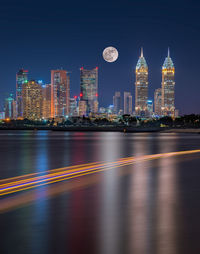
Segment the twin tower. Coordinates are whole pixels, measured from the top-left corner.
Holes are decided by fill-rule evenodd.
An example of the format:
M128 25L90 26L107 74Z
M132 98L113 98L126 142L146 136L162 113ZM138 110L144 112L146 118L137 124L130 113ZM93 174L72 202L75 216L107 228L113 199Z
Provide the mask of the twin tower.
M162 67L162 73L161 96L161 100L159 105L155 105L158 111L160 116L169 116L174 117L175 115L175 80L174 82L175 70L174 65L172 59L171 60L169 49L168 51L168 55L166 58ZM141 50L141 56L140 56L136 66L136 71L135 94L135 114L138 116L144 116L144 117L149 115L147 104L148 100L148 85L149 87L148 78L148 66L145 59L143 55L143 47Z

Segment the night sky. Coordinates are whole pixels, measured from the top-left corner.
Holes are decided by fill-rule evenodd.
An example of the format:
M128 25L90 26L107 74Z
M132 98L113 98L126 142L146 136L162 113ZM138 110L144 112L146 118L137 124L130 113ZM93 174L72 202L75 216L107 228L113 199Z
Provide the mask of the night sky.
M168 45L170 48L171 56L176 68L176 98L175 103L181 114L200 113L200 1L188 0L160 1L152 0L120 0L115 1L109 0L90 1L86 0L80 1L73 0L69 1L65 0L50 1L42 0L0 0L0 99L10 93L15 92L16 72L22 67L30 71L29 79L41 79L50 84L50 70L63 68L71 72L71 97L79 93L80 81L80 66L90 69L99 66L99 96L100 106L107 106L112 103L112 96L115 91L130 91L134 96L134 86L135 78L134 71L140 52L140 47L143 46L146 60L149 67L149 98L153 99L154 90L161 86L161 68L167 53ZM108 46L115 46L119 52L119 59L114 63L106 63L102 57L102 50Z

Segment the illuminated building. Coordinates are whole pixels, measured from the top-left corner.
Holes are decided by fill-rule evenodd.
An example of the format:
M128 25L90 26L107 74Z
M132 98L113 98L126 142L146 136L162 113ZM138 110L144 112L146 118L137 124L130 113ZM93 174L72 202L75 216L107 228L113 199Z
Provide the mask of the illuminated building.
M95 114L96 112L97 114L99 105L98 101L94 101L93 106L93 110Z
M77 106L78 108L77 103L77 96L73 97L75 98L70 98L70 114L68 115L73 116L75 116L73 117L78 116L78 113Z
M103 114L106 112L106 108L102 107L100 107L99 111L102 115Z
M147 106L148 116L151 117L152 117L153 113L153 101L151 100L147 100Z
M0 112L0 120L5 119L5 112Z
M70 81L69 76L66 70L52 70L51 73L51 118L65 116L69 115L69 108L70 88Z
M162 101L162 90L163 89L159 88L155 90L154 95L154 107L155 115L160 116L162 115L161 111Z
M16 118L16 101L14 99L12 94L11 93L9 97L5 99L5 118L14 119Z
M179 110L177 109L175 109L174 115L175 119L177 117L179 117Z
M124 114L128 114L131 115L132 113L132 97L130 92L124 92Z
M51 84L45 84L47 85L42 85L42 100L43 98L42 105L42 117L45 119L47 119L51 117Z
M145 59L143 55L143 49L141 49L141 56L140 56L136 66L136 72L135 93L135 114L138 116L147 116L148 114L147 108L148 92L148 67Z
M16 75L16 96L17 112L17 117L21 117L23 116L23 112L22 95L22 86L23 84L28 82L28 71L23 69L20 69Z
M109 114L113 114L114 112L114 105L109 105L107 109L107 113Z
M87 116L89 113L97 113L98 111L98 67L95 68L91 70L87 70L82 67L80 70L80 99L81 101L85 101L86 105L86 112Z
M87 110L87 102L83 100L80 100L79 103L79 115L80 117L85 116L86 116Z
M161 111L162 109L162 115L166 116L170 116L174 117L175 111L175 80L174 82L175 74L175 70L173 62L170 56L170 53L168 49L168 55L165 60L162 69L162 106Z
M113 97L113 101L114 111L115 114L119 114L119 113L122 109L122 102L121 93L117 91Z
M33 120L38 120L42 118L42 87L37 82L33 80L34 81L29 81L28 83L24 83L22 87L22 92L23 110L23 118L25 118Z

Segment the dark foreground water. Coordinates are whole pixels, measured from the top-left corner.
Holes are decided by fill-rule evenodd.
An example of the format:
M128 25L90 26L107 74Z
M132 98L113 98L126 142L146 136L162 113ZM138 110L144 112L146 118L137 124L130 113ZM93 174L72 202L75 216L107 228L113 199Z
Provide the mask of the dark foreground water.
M124 254L128 253L141 254L200 254L200 154L195 154L148 161L87 176L66 182L40 187L35 190L36 200L22 205L0 214L0 254L8 253L27 254L79 253L96 254ZM200 149L200 135L166 134L82 133L53 132L43 131L34 132L29 131L0 131L0 178L4 178L72 165L100 161L113 161L122 157L187 150ZM59 194L40 196L41 193L53 193L51 188L61 189ZM20 198L20 194L17 194L16 199ZM29 191L23 193L28 195Z

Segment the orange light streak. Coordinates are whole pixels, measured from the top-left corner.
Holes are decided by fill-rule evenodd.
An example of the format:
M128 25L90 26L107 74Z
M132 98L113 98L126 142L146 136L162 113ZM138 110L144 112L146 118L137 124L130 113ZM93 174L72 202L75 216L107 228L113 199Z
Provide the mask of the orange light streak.
M116 161L112 162L103 162L101 163L97 162L61 168L47 171L45 175L35 176L45 172L29 174L17 177L8 178L0 181L4 183L0 185L0 196L6 195L18 192L35 188L41 186L63 181L79 177L90 174L92 174L115 168L134 164L142 161L151 160L168 157L184 155L189 154L200 153L200 150L192 150L188 151L183 151L166 153L149 155L140 156L136 157L132 157L122 158ZM26 179L20 179L24 177Z

